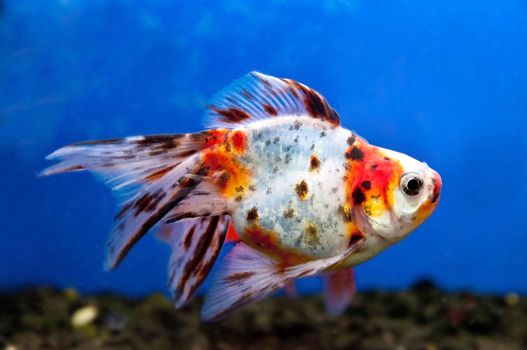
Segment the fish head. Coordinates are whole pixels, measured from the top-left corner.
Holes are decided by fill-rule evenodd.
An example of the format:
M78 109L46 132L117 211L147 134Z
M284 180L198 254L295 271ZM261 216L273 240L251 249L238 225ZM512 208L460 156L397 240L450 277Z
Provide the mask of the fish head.
M414 230L428 218L436 208L439 201L442 182L440 175L426 164L402 153L374 146L369 146L364 155L363 163L359 177L359 182L355 182L351 195L354 204L354 218L359 230L366 235L374 235L390 242L397 242Z

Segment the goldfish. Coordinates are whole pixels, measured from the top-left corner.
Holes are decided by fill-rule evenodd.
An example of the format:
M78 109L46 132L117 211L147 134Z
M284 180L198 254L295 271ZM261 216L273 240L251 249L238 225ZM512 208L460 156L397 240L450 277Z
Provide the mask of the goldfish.
M370 259L407 236L428 218L438 205L442 183L440 175L426 164L402 153L372 145L356 133L341 126L339 115L318 92L296 81L251 72L219 92L211 101L206 112L207 129L196 133L141 136L75 143L51 153L47 158L59 162L43 171L43 175L82 171L90 171L105 181L122 202L115 216L115 225L106 244L105 269L115 269L139 239L153 231L172 248L168 268L168 285L177 308L182 307L190 301L211 270L223 246L229 241L233 246L218 263L218 269L206 294L201 313L202 320L218 320L246 305L265 298L299 278L318 275L325 275L328 311L337 314L343 311L355 290L352 268Z

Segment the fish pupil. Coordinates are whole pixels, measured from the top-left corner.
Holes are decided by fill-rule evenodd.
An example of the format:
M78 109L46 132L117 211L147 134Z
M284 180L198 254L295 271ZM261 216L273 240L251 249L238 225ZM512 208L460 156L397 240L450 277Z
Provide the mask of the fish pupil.
M420 179L416 178L409 179L404 188L406 194L411 195L417 195L422 185L422 181Z

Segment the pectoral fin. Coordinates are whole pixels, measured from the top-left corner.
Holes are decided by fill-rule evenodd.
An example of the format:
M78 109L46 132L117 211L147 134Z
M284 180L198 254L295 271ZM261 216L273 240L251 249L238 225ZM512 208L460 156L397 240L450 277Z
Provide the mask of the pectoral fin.
M212 321L220 319L228 315L234 311L250 303L260 300L276 291L294 278L310 276L315 275L333 268L356 251L363 243L362 239L352 244L346 251L333 257L316 260L293 266L283 267L279 261L274 260L243 243L238 243L226 256L210 290L208 291L202 311L202 318L207 321Z

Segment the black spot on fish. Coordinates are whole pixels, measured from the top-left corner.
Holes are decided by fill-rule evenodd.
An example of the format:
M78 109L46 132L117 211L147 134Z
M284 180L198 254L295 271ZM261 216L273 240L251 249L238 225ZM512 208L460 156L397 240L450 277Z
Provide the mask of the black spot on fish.
M258 215L258 211L256 207L254 207L250 209L247 214L247 221L252 221L257 220L259 216Z
M352 160L357 161L363 160L364 155L361 149L353 145L352 150L345 153L345 157Z
M368 180L366 180L362 182L362 187L366 190L372 189L371 188L371 182Z
M318 227L313 223L311 223L306 226L305 231L305 239L307 244L311 247L315 247L321 244L320 243L320 242L318 234Z
M363 203L366 199L366 198L363 192L359 186L358 185L352 193L352 197L355 205L359 205Z
M319 169L321 164L320 161L316 155L312 155L310 158L310 168L309 166L310 171L315 171Z
M302 123L297 120L296 119L293 123L293 126L295 130L299 130L299 129L302 125Z
M212 110L222 116L221 121L228 123L238 123L245 120L250 119L250 115L244 111L240 109L236 108L222 109L215 107L211 107Z
M308 194L308 186L305 180L302 180L300 183L296 184L295 189L296 193L301 200L305 200Z
M265 111L269 114L274 116L278 115L278 113L276 109L272 106L268 104L264 104L263 107Z
M287 219L293 218L294 214L294 209L292 208L288 208L290 209L286 209L283 213L284 218L289 218Z

